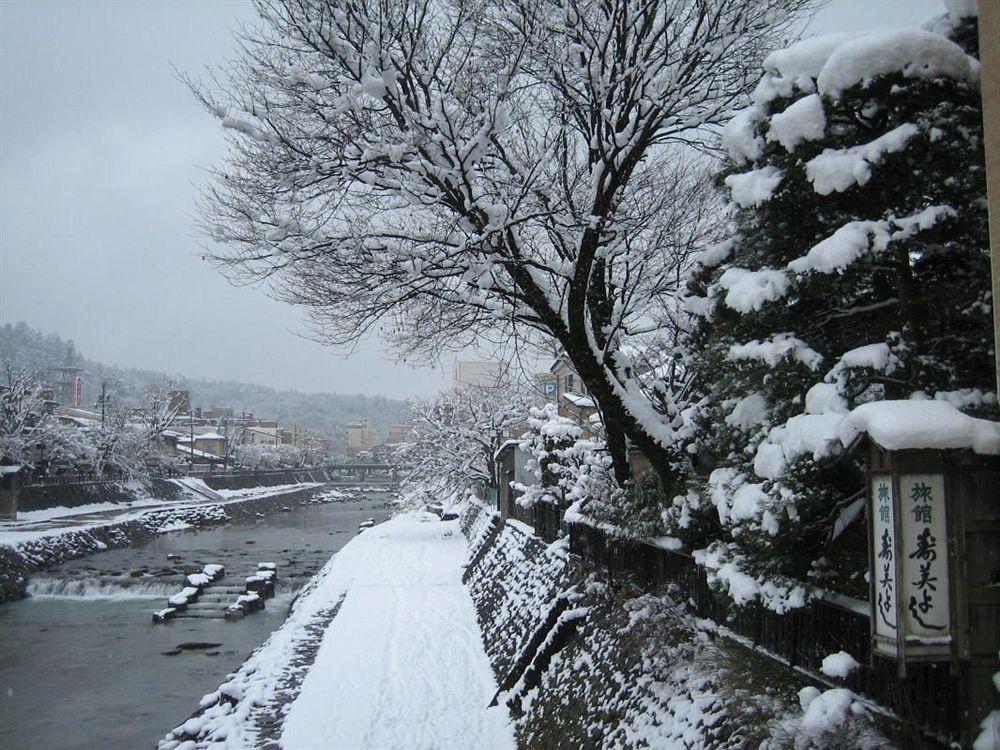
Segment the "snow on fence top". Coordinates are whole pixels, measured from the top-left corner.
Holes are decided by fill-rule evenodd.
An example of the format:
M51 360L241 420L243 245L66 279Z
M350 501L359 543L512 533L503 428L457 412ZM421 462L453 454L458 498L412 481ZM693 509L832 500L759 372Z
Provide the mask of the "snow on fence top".
M947 402L934 400L889 400L864 404L855 408L840 425L839 436L844 445L852 443L860 433L866 433L877 443L887 450L921 449L969 449L981 455L1000 455L1000 423L968 416Z

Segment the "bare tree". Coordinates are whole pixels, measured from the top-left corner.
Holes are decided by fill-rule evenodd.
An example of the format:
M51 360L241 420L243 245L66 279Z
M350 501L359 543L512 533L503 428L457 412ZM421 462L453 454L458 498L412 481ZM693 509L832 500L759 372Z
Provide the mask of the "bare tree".
M151 442L160 440L164 431L173 426L177 419L181 405L178 400L171 400L169 394L176 384L172 381L168 380L161 383L147 386L144 390L141 411L141 425L146 441Z
M190 82L196 94L232 133L230 158L203 199L204 228L222 245L211 255L234 280L269 281L274 296L306 307L318 339L337 344L351 343L376 328L395 342L404 357L428 356L481 339L505 340L516 334L555 340L571 359L601 411L618 481L627 479L626 437L644 451L662 477L670 478L671 415L651 402L629 353L643 339L668 330L674 321L663 311L662 298L674 296L686 254L708 233L703 199L707 180L690 150L705 149L713 128L726 120L774 39L786 34L815 0L512 0L400 0L336 2L329 0L256 0L263 29L243 32L241 57L212 88Z
M396 458L404 468L404 479L437 484L452 491L461 491L473 486L498 486L500 477L496 454L502 442L511 437L518 437L526 428L527 417L534 395L528 386L511 381L504 381L492 386L466 386L449 390L432 399L413 399L409 406L419 421L413 439L398 448Z
M45 432L46 422L44 411L44 393L37 375L31 371L5 363L0 384L0 464L19 464L27 461L29 452L42 438Z
M217 431L224 439L222 456L225 466L229 467L239 455L240 449L246 441L246 429L244 420L231 417L224 417L217 420Z

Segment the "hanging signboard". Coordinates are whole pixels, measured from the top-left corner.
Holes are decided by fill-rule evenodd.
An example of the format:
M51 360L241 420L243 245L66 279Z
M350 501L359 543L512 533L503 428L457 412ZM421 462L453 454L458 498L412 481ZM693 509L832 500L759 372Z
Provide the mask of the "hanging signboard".
M948 726L933 730L952 734L955 746L969 747L978 739L984 718L996 708L995 676L1000 668L1000 630L995 625L1000 608L1000 587L996 583L1000 558L1000 514L997 503L997 488L1000 484L1000 442L962 448L948 449L912 448L886 449L870 436L866 439L867 499L871 656L875 661L892 660L903 698L905 681L927 696L928 705L946 706ZM1000 424L979 420L975 423L983 432L1000 438ZM884 665L870 665L887 675ZM883 687L894 691L897 686L887 683ZM909 706L909 696L900 705Z
M871 495L873 504L872 525L874 591L873 595L874 613L874 629L876 637L876 649L892 655L896 654L897 622L897 601L895 515L892 478L887 473L871 477Z
M951 636L948 558L943 476L939 474L904 474L899 477L902 543L902 567L903 577L901 589L907 643L930 644L948 644Z
M901 661L950 659L951 651L951 602L949 582L947 523L943 474L936 473L912 473L873 472L870 476L871 603L873 648L876 653Z

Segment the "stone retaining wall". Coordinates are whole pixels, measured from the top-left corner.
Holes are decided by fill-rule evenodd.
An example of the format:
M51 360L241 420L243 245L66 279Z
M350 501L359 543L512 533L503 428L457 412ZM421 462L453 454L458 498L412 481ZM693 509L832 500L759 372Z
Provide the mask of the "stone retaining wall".
M732 749L751 747L880 747L888 744L863 709L855 715L852 710L826 724L809 723L800 706L799 691L815 682L734 642L710 621L695 619L666 593L653 595L611 583L568 553L560 542L549 546L518 523L501 523L493 510L472 502L461 515L461 527L471 545L466 581L476 608L486 650L500 687L496 700L509 706L520 748L633 747L670 747Z
M329 476L325 470L317 469L315 470L276 471L253 473L213 475L204 475L200 477L210 488L215 489L238 490L256 487L262 487L311 482L329 482Z
M127 503L143 497L153 496L166 502L181 499L182 490L178 485L165 479L152 479L142 483L127 483L119 481L102 481L46 485L33 485L20 488L18 492L18 511L25 512L41 510L56 507L78 507L84 505L103 503Z
M31 485L20 488L18 498L18 510L26 512L58 507L73 507L101 503L127 503L150 496L168 502L183 499L183 490L177 483L165 478L153 478L142 482L100 481L44 485ZM238 474L196 475L211 488L234 490L311 482L326 482L330 480L326 471L317 469L311 470L252 472Z

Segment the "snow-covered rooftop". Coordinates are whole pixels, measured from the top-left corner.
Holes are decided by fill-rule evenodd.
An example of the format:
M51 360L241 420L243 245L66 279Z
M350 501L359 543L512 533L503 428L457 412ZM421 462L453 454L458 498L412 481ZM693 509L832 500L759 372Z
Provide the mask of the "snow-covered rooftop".
M589 397L571 392L563 393L563 398L579 408L596 408L594 401Z
M226 438L224 436L216 432L208 432L194 435L196 441L200 439L207 440L223 440Z
M177 454L182 457L188 457L192 455L198 458L204 458L221 461L222 457L212 453L200 450L196 448L192 449L189 444L182 446L178 445L174 448Z

